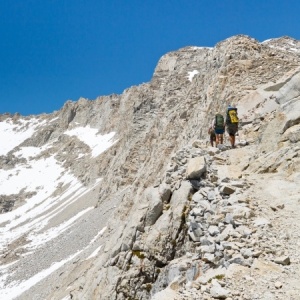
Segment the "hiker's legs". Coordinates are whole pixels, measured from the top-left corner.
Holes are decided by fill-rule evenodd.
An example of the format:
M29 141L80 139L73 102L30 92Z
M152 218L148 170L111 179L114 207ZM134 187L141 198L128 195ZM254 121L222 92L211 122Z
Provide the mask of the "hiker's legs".
M213 148L214 145L214 141L216 141L216 137L215 133L211 133L210 136L210 143Z
M227 127L227 131L229 135L229 138L231 146L233 149L235 146L235 135L238 129L237 124L229 124Z
M216 140L216 145L221 144L223 144L223 134L218 134Z
M230 142L232 149L235 145L235 135L230 134L229 137Z

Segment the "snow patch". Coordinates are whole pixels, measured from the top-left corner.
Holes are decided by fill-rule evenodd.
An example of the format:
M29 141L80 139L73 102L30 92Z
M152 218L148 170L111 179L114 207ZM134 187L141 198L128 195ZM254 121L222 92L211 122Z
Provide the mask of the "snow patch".
M192 50L196 50L205 49L213 49L213 47L202 47L195 46L191 47Z
M0 155L5 155L14 148L32 136L35 131L37 126L43 123L38 123L35 118L29 121L20 119L18 124L13 123L12 119L7 119L6 121L0 122L0 141L1 139Z
M87 260L91 258L96 257L102 247L102 245L98 247L87 259Z
M41 153L48 148L49 148L50 145L49 144L41 147L21 147L19 151L14 152L14 155L20 158L27 158L25 159L33 158L37 156Z
M49 158L32 161L30 165L23 165L19 166L12 170L0 170L0 194L5 195L18 194L22 190L26 192L34 192L38 190L45 190L45 192L49 197L55 189L57 180L60 176L65 170L58 164L54 157L49 157ZM31 149L25 154L36 152ZM0 220L1 222L1 215Z
M274 40L275 39L270 38L272 39L263 40L265 41L261 42L261 44L267 43Z
M95 157L99 155L105 151L118 141L113 141L113 137L115 136L115 132L113 132L103 135L98 134L98 129L94 128L91 128L89 125L85 127L78 127L67 131L64 133L70 136L75 136L80 140L89 146L92 150L92 156Z
M107 227L104 227L92 240L90 243L90 245L94 243L100 236L102 236L105 231L106 231ZM87 260L93 257L97 256L97 255L102 247L102 245L101 245L85 260Z
M193 77L200 72L198 70L194 70L190 72L188 72L188 76L187 76L190 82L192 82Z
M94 243L98 238L98 237L102 236L105 231L106 231L107 227L104 227L92 240L90 244Z
M74 176L65 172L62 176L61 173L65 170L57 164L53 157L43 160L33 162L35 168L21 169L17 175L6 178L7 171L0 171L0 194L9 194L18 192L23 189L25 191L28 184L28 191L32 191L36 190L36 194L26 201L26 203L12 211L0 215L0 223L4 224L6 222L5 226L0 227L0 249L5 248L5 246L26 233L32 232L36 232L48 224L49 220L68 206L78 199L78 197L88 191ZM56 189L59 183L63 185L71 185L60 196L54 197L51 196ZM2 185L6 181L8 185ZM56 208L51 210L56 204ZM15 185L15 191L12 190ZM46 172L38 172L43 170ZM34 176L35 180L30 176Z

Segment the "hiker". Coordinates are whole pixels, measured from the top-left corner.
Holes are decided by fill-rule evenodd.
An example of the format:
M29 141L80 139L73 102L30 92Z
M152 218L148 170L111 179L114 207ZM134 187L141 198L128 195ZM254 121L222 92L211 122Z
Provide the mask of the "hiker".
M233 107L230 105L228 105L226 116L226 126L229 137L230 143L232 148L235 148L235 135L237 134L238 130L238 123L239 121L237 113L237 108Z
M213 148L214 146L214 142L216 142L216 136L214 128L211 126L210 125L208 132L208 133L210 137L210 143Z
M225 124L223 115L222 115L219 113L217 113L212 123L212 126L214 129L216 137L216 146L217 148L218 144L223 144L223 137L225 130Z

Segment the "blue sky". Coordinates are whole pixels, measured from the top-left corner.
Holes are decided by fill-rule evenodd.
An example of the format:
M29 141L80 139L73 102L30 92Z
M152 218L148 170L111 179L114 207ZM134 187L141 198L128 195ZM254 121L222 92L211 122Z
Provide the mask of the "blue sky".
M292 0L281 1L273 0L178 0L174 1L148 0L33 0L0 0L0 94L1 100L0 113L13 113L18 112L24 115L44 113L50 113L61 108L66 100L78 100L80 96L93 100L98 96L120 93L127 88L150 80L159 58L166 53L187 46L213 46L220 41L237 34L246 34L260 41L286 35L300 40L300 24L299 19L300 1Z

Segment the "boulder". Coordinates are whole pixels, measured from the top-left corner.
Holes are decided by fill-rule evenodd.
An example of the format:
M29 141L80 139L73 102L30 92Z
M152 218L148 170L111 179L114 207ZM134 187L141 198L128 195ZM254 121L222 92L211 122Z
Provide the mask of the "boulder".
M238 264L244 266L248 265L247 264L247 263L242 255L238 254L236 255L234 255L228 262L231 264Z
M162 183L159 187L159 191L160 197L161 195L162 202L167 203L169 202L171 195L171 189L169 185L165 183Z
M192 197L192 200L197 203L198 202L202 201L204 199L202 194L200 192L196 192Z
M281 141L285 141L288 140L293 143L296 143L300 141L300 124L293 126L287 129L284 133L281 139Z
M240 253L241 253L243 257L247 259L247 258L251 258L253 255L253 254L252 250L247 248L242 248L244 249L241 249Z
M298 72L295 74L290 78L285 83L279 90L277 96L276 102L283 106L298 98L299 98L300 94L299 79L300 81L300 73Z
M145 195L149 203L149 205L145 218L145 226L150 226L154 224L161 214L163 210L163 204L160 197L159 190L156 188L149 188L145 191Z
M219 234L220 232L219 228L216 226L209 226L208 231L208 232L211 236L215 236Z
M192 144L192 147L197 148L202 148L206 147L205 143L203 141L199 140L195 140Z
M182 181L180 188L173 193L170 202L170 208L161 215L155 223L154 225L149 228L150 229L145 240L145 245L151 252L160 253L164 253L166 257L167 255L171 255L172 250L166 248L166 241L175 241L179 231L182 227L183 216L187 201L192 187L188 181Z
M230 195L234 193L235 192L235 188L229 185L223 185L220 189L220 193L226 195Z
M206 165L205 158L202 156L199 157L191 158L188 163L186 173L186 178L189 179L198 179L198 180L205 174L206 170Z
M225 299L229 296L230 292L222 287L216 280L213 280L212 282L212 286L210 290L210 294L213 298L218 299Z
M279 257L275 258L274 262L278 264L284 265L288 265L290 264L290 260L289 256L281 256L283 257Z

